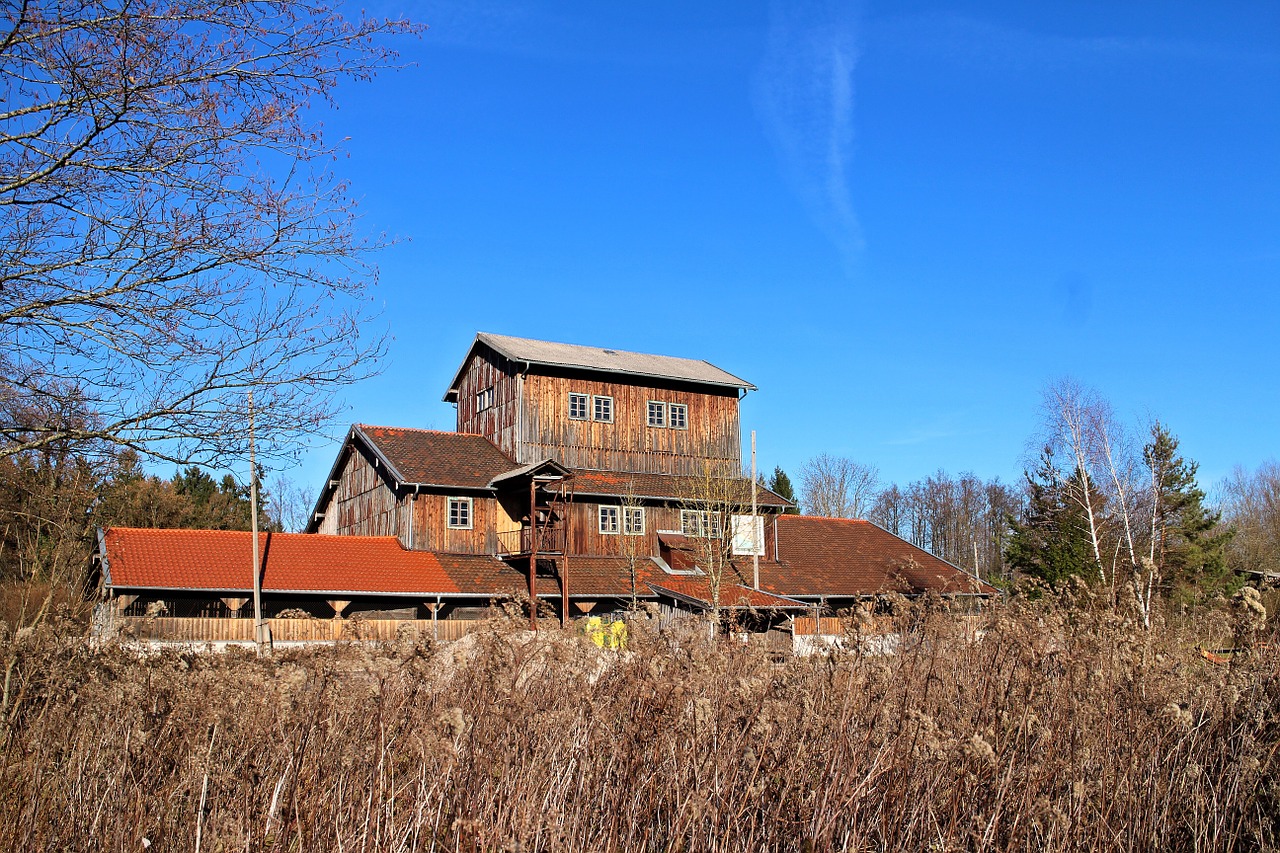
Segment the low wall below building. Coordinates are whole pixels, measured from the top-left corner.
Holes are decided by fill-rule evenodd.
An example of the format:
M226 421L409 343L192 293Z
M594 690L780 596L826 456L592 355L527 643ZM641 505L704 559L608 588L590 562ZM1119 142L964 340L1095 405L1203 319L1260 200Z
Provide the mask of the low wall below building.
M332 619L272 618L266 620L273 643L319 643L343 641L363 641L390 642L402 638L407 631L413 631L418 636L443 641L457 640L480 625L480 621L462 620ZM95 632L102 636L116 636L122 639L166 643L253 643L253 619L245 618L162 617L115 616L104 620L95 620Z

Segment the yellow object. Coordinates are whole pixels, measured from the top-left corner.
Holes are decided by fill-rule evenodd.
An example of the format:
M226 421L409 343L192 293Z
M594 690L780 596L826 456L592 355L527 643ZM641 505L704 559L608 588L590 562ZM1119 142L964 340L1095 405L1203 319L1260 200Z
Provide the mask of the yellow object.
M625 649L627 637L627 628L625 622L621 620L605 623L598 615L586 618L583 630L590 638L595 645L600 648L620 651Z

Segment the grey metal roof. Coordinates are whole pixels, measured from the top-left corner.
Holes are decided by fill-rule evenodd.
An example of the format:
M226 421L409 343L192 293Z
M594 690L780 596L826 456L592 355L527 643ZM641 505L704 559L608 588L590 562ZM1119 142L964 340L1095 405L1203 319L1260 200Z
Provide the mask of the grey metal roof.
M703 360L699 360L529 339L481 332L476 337L444 398L449 403L455 399L462 373L476 345L483 343L512 361L548 366L563 367L689 382L750 390L756 390L756 386Z

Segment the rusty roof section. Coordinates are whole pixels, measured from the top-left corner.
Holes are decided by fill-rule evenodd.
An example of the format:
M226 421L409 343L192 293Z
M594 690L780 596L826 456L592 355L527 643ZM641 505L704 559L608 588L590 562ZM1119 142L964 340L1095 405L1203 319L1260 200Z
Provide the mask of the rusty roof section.
M640 499L695 502L697 496L707 491L698 477L668 474L574 469L574 495L614 497L633 497ZM757 504L762 507L784 508L791 506L789 502L763 486L757 486ZM736 478L733 483L740 486L734 500L749 508L751 501L750 478ZM711 491L730 493L727 489L716 488Z
M897 592L907 594L934 593L996 595L998 590L949 563L865 520L783 515L777 518L777 556L783 567L780 575L762 565L762 586L787 595L841 597Z
M519 467L486 437L476 434L358 424L352 428L390 468L393 478L403 485L433 486L478 489L488 488L493 478Z
M259 538L263 591L274 592L401 594L427 595L450 594L461 591L450 575L458 570L458 556L404 550L395 537L358 537L311 534L261 533ZM251 532L172 529L165 530L115 527L103 531L104 580L110 588L248 592L253 589L253 553ZM497 562L494 558L480 557L482 561Z
M446 403L456 401L461 378L476 347L486 345L511 361L534 365L628 375L755 391L756 386L704 360L700 360L530 339L480 332L476 336L443 399Z

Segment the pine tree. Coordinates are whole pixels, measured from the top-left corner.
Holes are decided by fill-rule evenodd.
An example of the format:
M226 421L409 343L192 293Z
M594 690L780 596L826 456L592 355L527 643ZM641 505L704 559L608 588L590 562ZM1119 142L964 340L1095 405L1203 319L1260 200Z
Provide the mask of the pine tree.
M772 475L767 484L768 488L776 494L793 504L786 509L784 514L799 514L799 509L796 505L797 501L793 485L790 479L780 466L776 466Z
M1019 517L1010 519L1011 534L1005 556L1008 566L1027 575L1044 580L1056 586L1072 575L1093 581L1099 579L1099 572L1093 553L1088 531L1088 522L1079 502L1071 499L1069 491L1070 487L1094 489L1092 482L1071 483L1055 465L1052 450L1047 447L1042 452L1039 466L1035 472L1025 472L1028 502Z
M1212 511L1205 506L1205 493L1198 485L1196 477L1198 464L1178 454L1179 441L1158 421L1151 429L1151 441L1143 448L1143 458L1151 476L1151 524L1149 550L1150 558L1176 599L1195 601L1233 590L1239 580L1227 563L1226 548L1235 531L1221 526L1221 513Z

